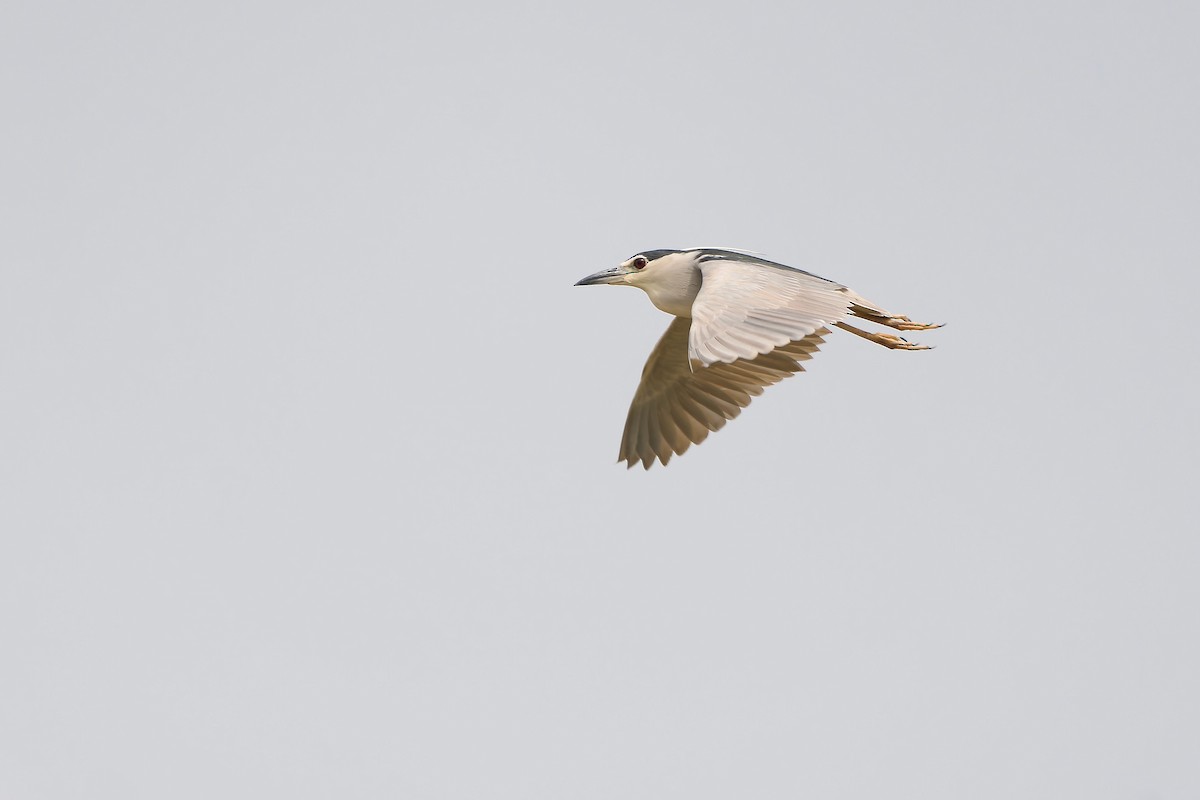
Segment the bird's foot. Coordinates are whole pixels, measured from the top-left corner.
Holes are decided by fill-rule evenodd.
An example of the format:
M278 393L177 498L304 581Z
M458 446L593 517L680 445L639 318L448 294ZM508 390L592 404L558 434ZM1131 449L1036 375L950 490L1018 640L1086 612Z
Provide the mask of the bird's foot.
M872 340L890 349L911 350L928 350L933 347L911 342L898 336L887 334L875 334Z
M932 324L915 322L903 315L899 315L877 320L880 323L899 330L930 330L940 328L944 324Z
M914 343L895 335L869 332L838 321L835 325L840 328L863 338L890 349L909 350L928 350L933 348L929 346Z
M895 315L877 308L872 308L855 303L851 307L851 314L856 317L899 330L929 330L942 327L942 324L935 324L915 322L905 315Z

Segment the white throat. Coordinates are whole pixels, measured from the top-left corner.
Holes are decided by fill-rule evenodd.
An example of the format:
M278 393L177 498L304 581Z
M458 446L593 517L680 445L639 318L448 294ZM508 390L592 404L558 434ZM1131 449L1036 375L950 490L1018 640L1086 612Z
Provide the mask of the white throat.
M645 291L654 305L662 311L680 317L690 317L692 305L701 287L702 277L695 253L684 252L669 254L651 263L644 272L628 275L628 283Z

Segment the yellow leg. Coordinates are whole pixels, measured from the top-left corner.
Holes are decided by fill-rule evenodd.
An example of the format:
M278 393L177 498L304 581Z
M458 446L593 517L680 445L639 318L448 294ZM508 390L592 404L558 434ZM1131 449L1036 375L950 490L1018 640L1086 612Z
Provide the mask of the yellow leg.
M927 330L939 328L943 324L931 324L914 322L905 315L892 315L882 314L859 305L852 305L851 312L854 316L899 330Z
M881 334L868 332L842 322L836 322L836 327L890 349L911 350L928 350L932 347L909 342L901 337L889 334Z

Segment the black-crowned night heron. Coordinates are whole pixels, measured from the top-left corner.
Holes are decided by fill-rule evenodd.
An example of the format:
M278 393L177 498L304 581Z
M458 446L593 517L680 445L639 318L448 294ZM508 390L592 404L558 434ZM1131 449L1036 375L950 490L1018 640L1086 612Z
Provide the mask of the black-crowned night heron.
M891 349L910 350L930 349L894 335L865 331L843 322L851 316L900 330L926 330L941 326L914 322L906 316L890 313L844 286L812 274L745 253L712 248L646 250L615 267L585 277L575 285L609 284L634 286L646 292L655 306L675 317L648 359L626 420L619 456L630 468L640 461L647 470L657 457L665 466L674 454L681 454L738 415L763 388L803 370L800 362L810 359L834 326Z

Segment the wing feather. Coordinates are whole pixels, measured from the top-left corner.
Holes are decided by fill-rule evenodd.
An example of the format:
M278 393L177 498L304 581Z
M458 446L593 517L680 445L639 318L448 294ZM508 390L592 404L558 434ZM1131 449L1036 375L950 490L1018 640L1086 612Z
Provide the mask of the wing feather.
M728 363L717 361L708 366L689 363L689 332L695 322L685 318L675 318L649 356L628 414L621 444L619 459L631 467L640 462L647 469L657 460L665 465L673 455L682 454L693 444L698 444L738 415L766 387L803 370L800 362L812 357L829 331L819 326L795 341L787 341L772 351L749 358L736 358Z
M703 283L693 304L688 356L706 366L755 358L787 345L846 318L854 299L843 286L811 274L759 259L744 259L709 255L699 260Z

